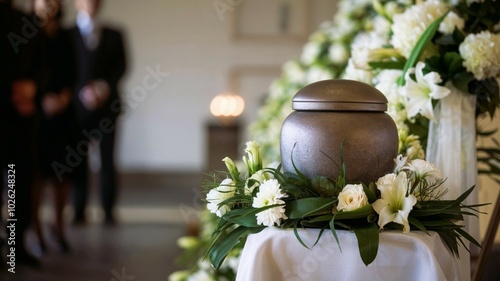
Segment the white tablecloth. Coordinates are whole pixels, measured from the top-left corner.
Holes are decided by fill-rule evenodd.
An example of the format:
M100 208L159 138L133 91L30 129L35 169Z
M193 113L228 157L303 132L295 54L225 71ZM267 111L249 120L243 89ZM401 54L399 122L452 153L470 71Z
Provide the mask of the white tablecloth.
M395 231L386 231L380 234L379 250L376 259L369 266L365 266L360 257L355 234L347 231L337 231L341 249L340 250L331 232L326 229L317 245L310 250L304 247L299 243L291 229L266 228L260 233L249 235L242 253L237 274L236 281L273 281L284 280L288 281L303 280L313 281L328 280L344 280L348 281L361 280L433 281L454 280L459 281L470 280L470 261L468 252L462 250L459 259L453 257L436 233L432 232L428 235L422 232L413 232L406 234ZM299 233L304 242L309 246L313 245L319 232L319 229L300 229Z

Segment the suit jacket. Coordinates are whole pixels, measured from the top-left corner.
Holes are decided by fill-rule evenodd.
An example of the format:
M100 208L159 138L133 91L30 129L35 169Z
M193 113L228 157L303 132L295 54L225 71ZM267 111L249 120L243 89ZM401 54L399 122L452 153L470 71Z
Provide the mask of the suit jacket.
M76 62L76 67L77 71L75 92L75 106L77 117L83 126L95 126L103 118L108 118L114 121L120 113L122 109L118 86L120 80L125 73L126 65L126 61L123 41L121 33L119 31L104 27L101 30L100 38L97 47L93 50L89 50L86 46L83 38L77 26L70 29ZM84 108L79 97L80 91L90 80L104 79L110 87L110 93L109 97L103 106L94 111L90 111Z

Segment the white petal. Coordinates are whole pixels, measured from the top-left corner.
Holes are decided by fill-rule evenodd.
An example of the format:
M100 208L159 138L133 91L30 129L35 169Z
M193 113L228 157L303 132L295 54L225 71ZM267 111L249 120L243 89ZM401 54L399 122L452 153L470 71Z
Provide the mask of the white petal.
M429 72L423 76L423 80L425 80L426 84L429 85L437 84L442 82L442 80L440 76L437 72Z
M373 210L374 209L377 213L381 214L380 213L384 207L388 206L387 202L383 199L379 199L372 203Z
M430 96L434 99L441 99L449 95L452 92L448 88L436 85L435 84L433 88L432 89L432 93L431 91Z
M430 120L433 121L435 121L434 113L434 109L433 109L431 100L429 99L421 108L420 112L422 116L424 116Z
M380 229L384 229L383 228L386 224L391 222L394 221L395 217L395 214L392 212L390 207L388 206L387 206L383 208L379 214L379 218L378 223Z
M425 63L421 62L418 62L416 66L415 72L416 78L417 83L420 84L425 83L425 79L423 73L423 68L425 67Z

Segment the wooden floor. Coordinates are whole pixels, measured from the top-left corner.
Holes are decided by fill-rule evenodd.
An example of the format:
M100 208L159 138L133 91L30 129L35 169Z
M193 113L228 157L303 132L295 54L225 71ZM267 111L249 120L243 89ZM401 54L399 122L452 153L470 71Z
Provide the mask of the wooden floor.
M108 226L102 224L99 204L98 191L94 188L91 195L92 203L88 211L90 222L82 226L72 226L68 223L68 239L71 246L71 253L61 253L54 243L49 244L49 253L39 257L42 265L38 268L17 266L15 275L2 269L0 280L19 281L94 281L101 280L108 281L115 280L140 281L168 280L168 275L178 268L174 263L175 258L181 251L176 244L177 238L186 234L186 224L200 205L200 185L203 175L178 174L150 180L141 177L128 177L123 180L118 212L118 225ZM38 242L32 231L27 237L33 253L39 254ZM45 206L43 215L48 226L52 215L49 206ZM68 207L68 221L71 215L71 211Z

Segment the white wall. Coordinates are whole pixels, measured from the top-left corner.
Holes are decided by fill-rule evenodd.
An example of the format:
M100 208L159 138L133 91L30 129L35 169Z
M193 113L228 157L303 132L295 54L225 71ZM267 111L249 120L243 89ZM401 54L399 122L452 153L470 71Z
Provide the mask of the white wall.
M224 12L222 21L213 4L214 0L150 0L146 1L124 0L105 0L100 16L103 22L112 23L125 31L128 46L129 64L127 76L122 86L123 94L129 105L120 125L118 162L122 172L142 170L169 171L189 170L194 171L202 169L205 162L205 140L204 125L213 120L209 112L209 104L214 95L228 90L230 72L237 67L268 67L279 69L286 60L298 57L306 40L287 42L270 42L266 41L236 42L230 38L231 15L244 6L245 2L239 1L215 0L229 3L242 2L234 10ZM312 31L316 29L319 23L332 18L336 1L328 0L309 1ZM141 94L139 89L143 83L143 79L149 74L148 69L157 69L169 73L168 77L162 78L154 89L148 90L146 95ZM256 92L256 97L249 101L249 108L255 109L262 92ZM67 1L68 22L72 22L74 17L71 1Z

